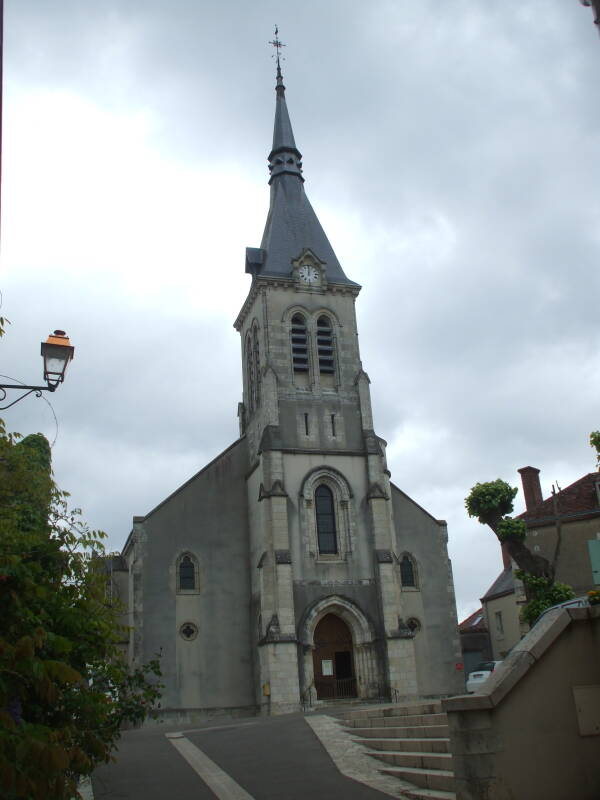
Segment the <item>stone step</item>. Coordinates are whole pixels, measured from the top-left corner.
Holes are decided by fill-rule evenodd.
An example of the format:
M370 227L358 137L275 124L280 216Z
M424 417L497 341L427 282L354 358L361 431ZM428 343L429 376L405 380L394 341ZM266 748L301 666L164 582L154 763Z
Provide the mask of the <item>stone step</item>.
M352 728L375 727L396 727L400 726L407 727L427 725L447 724L447 716L445 712L434 713L415 715L364 717L344 720L342 724Z
M429 725L405 727L372 727L350 728L349 732L353 735L359 738L397 738L401 739L408 738L448 738L448 726L444 724L438 725Z
M384 717L384 726L396 726L400 724L405 727L420 725L443 724L447 724L447 713L439 712L415 715L395 716Z
M399 778L415 785L415 786L434 790L450 792L454 791L454 775L452 771L448 770L435 770L412 767L395 767L389 766L379 770L384 774Z
M411 789L407 789L403 787L400 796L405 800L456 800L456 794L451 791L445 791L435 790L419 787L415 787Z
M354 719L366 717L391 716L400 716L436 713L441 711L441 701L434 700L419 703L401 704L395 704L386 706L378 705L375 707L347 711L343 716L344 719Z
M366 750L367 754L380 761L390 766L417 768L428 770L436 770L449 771L452 767L452 755L449 753L427 753L404 751L394 751Z
M391 737L373 738L355 738L356 743L372 750L389 751L400 751L426 753L450 753L450 743L449 738L442 737L436 738L395 738Z

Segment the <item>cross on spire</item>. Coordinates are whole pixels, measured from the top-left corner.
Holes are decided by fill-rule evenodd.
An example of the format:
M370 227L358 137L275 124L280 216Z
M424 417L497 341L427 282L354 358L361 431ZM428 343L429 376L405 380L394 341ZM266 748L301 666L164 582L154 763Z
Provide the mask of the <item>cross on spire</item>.
M278 35L279 33L277 24L275 25L274 34L274 39L268 42L274 47L276 51L277 73L277 78L281 80L281 74L280 61L283 57L281 53L281 48L287 46L279 40Z

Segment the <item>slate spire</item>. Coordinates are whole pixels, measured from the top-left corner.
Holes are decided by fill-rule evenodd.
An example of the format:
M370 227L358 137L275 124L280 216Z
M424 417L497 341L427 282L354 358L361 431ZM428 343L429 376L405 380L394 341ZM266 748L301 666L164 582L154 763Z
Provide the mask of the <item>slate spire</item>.
M269 169L271 173L270 184L274 177L284 173L300 176L302 171L301 154L296 146L285 97L285 88L282 75L279 54L277 60L276 85L276 103L272 150L269 155Z
M347 278L304 191L302 171L302 156L296 145L286 101L279 51L283 45L279 42L276 29L273 45L277 47L276 102L272 149L268 157L270 177L269 182L271 188L270 207L260 248L246 248L246 271L256 276L274 276L291 278L293 269L292 261L297 260L306 250L310 250L323 264L328 283L358 285Z

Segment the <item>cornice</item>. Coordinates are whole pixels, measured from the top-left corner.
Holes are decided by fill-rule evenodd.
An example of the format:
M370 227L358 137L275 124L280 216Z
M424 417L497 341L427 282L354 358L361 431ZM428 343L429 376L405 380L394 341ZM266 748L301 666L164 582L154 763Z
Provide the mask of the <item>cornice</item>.
M307 287L299 287L296 280L282 276L269 276L259 275L254 277L247 297L242 306L234 323L234 327L239 333L245 321L250 309L259 293L266 288L307 292ZM353 285L333 283L328 281L326 288L318 288L310 289L311 293L345 295L357 297L361 289L360 285Z

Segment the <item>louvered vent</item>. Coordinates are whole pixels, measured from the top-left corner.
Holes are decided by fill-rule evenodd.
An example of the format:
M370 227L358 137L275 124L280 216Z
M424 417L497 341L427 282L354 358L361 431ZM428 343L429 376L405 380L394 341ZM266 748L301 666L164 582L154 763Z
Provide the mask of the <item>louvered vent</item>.
M325 316L320 316L317 322L317 344L319 363L319 369L321 374L334 374L334 357L333 336L331 324L329 318Z
M309 365L308 356L308 338L305 320L300 314L296 314L292 319L291 336L292 354L293 368L294 372L308 372Z

